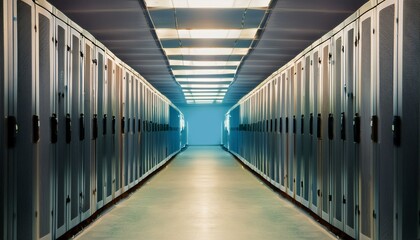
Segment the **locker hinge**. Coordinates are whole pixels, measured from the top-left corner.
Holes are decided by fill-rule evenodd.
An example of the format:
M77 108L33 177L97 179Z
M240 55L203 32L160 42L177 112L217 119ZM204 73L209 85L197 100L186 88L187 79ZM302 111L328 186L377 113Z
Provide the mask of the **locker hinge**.
M376 219L376 213L373 209L373 218Z
M313 61L311 59L310 64L311 65L313 65Z
M332 54L330 52L329 54L329 60L333 59L332 58Z
M399 23L399 19L397 17L396 19L396 23L398 24Z
M317 191L317 195L320 197L321 196L321 192L319 188Z
M329 200L331 203L332 199L332 195L329 195Z
M80 198L83 198L83 193L81 191L79 194Z
M343 204L346 204L346 200L344 194L343 197Z

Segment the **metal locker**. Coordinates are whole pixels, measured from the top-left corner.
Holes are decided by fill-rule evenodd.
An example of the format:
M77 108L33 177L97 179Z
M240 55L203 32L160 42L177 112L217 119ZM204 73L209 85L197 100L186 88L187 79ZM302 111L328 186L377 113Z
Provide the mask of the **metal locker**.
M294 160L295 164L294 173L295 178L294 182L295 186L295 198L298 202L302 203L302 174L303 150L302 119L302 96L304 96L301 91L302 89L302 64L303 62L301 58L299 61L295 63L295 67L292 73L295 77L293 83L293 109L292 132L294 140Z
M392 126L394 103L394 96L393 92L396 87L394 80L396 69L396 42L396 13L397 7L394 0L388 0L378 5L377 10L376 26L377 32L376 46L377 60L376 70L377 80L377 116L376 121L373 117L371 124L371 132L372 136L379 144L379 146L375 169L376 173L375 190L378 194L376 197L375 211L377 216L374 220L380 223L376 224L375 235L375 239L392 239L394 236L394 200L391 196L395 194L394 183L395 176L394 171L394 157L395 151L393 143Z
M330 64L331 60L330 39L329 39L320 46L320 54L318 60L320 69L319 102L318 121L322 121L317 123L318 146L318 158L320 166L320 170L319 172L321 181L319 186L321 199L320 206L322 210L322 218L331 224L330 217L330 199L332 198L330 190L331 177L331 156L328 132L328 125L330 110L330 98L333 97L330 91Z
M71 139L70 147L71 157L69 160L68 171L67 170L68 178L68 184L67 182L68 189L66 202L67 204L68 221L69 221L68 229L70 229L77 225L80 221L80 204L82 200L80 196L81 188L81 184L80 180L81 176L81 169L83 154L82 148L84 147L80 137L80 130L81 124L80 119L82 111L82 105L83 83L82 78L83 58L81 57L82 35L75 29L70 29L69 34L69 43L68 47L69 59L69 83L68 85L70 90L69 95L71 99L69 103L70 107L69 111L70 115L70 119L67 119L66 126L66 135L69 135Z
M328 120L328 136L330 147L330 164L331 170L330 181L331 189L330 196L331 223L336 227L343 230L343 193L344 177L343 160L344 156L343 151L343 141L341 121L342 114L344 111L344 104L342 101L342 97L344 93L343 83L344 75L344 55L343 32L341 31L332 37L331 42L331 51L330 65L331 69L330 88L330 114Z
M89 217L94 211L93 197L96 190L91 178L91 174L94 169L93 165L94 163L93 159L95 156L95 139L94 132L95 104L95 83L94 76L95 58L93 44L89 39L83 37L83 46L82 51L84 68L83 66L83 94L82 99L84 112L80 119L81 123L86 126L80 130L83 136L84 134L82 174L82 205L81 203L82 214L81 221L82 221Z
M358 46L359 54L359 77L357 81L356 103L356 113L358 113L360 120L360 141L356 149L356 158L359 163L359 200L358 213L360 210L360 224L359 237L363 239L369 239L373 238L373 192L374 194L373 182L374 178L373 173L373 156L372 151L371 128L370 124L371 120L374 115L375 97L373 93L375 84L373 63L375 59L374 49L375 43L374 39L375 23L373 11L370 11L361 16L359 24L360 41Z
M122 105L123 101L122 87L123 81L123 70L119 62L115 67L115 84L113 88L114 93L113 105L113 109L115 109L115 134L114 138L115 142L115 152L116 154L113 163L114 167L115 195L114 197L118 197L122 192L122 183L123 159L123 143L122 145L123 137L123 125L122 127L123 107Z
M356 63L358 54L357 47L358 26L356 22L352 22L344 30L344 39L343 43L344 49L344 63L344 78L342 100L344 106L343 111L340 116L340 124L343 128L340 132L340 137L343 142L343 147L344 157L343 161L344 167L344 184L342 201L344 210L343 214L344 226L344 232L355 239L356 235L356 219L355 210L358 200L357 196L358 180L358 170L355 152L356 145L354 138L353 118L355 115L355 108L356 104L355 97L355 90L358 65Z
M309 208L310 196L310 171L311 167L310 156L311 151L310 116L311 112L310 103L310 96L311 98L310 89L310 83L311 65L310 64L311 60L309 55L305 55L303 59L302 70L302 113L303 117L301 121L303 120L303 157L302 166L303 170L302 177L303 178L301 183L303 200L302 201L303 205Z
M133 149L132 147L133 154L131 170L132 182L137 183L137 171L138 151L138 145L137 147L138 139L138 132L136 126L136 125L138 118L138 110L137 106L138 102L138 95L137 91L138 87L138 79L135 77L133 77L133 81L132 90L133 94L132 96L132 100L133 106L132 104L133 118L132 130L133 134Z
M419 53L420 39L419 35L420 17L420 2L415 0L399 0L398 5L398 66L396 88L394 88L395 103L393 122L393 136L396 155L395 163L396 175L396 183L395 196L397 196L395 204L396 208L395 213L398 217L395 223L396 227L394 234L394 239L416 239L420 235L419 222L419 191L419 132L420 112L419 93L420 89L419 82L420 77L419 70Z
M141 131L140 134L140 161L140 175L142 178L146 171L145 170L145 144L145 131L146 133L145 124L145 97L145 88L146 88L144 83L141 84L140 93L140 111L141 115L140 120L139 122Z
M142 81L138 79L137 88L137 93L136 91L137 97L136 103L137 109L137 115L136 126L137 126L136 130L137 134L137 142L136 147L137 151L136 174L136 179L140 181L141 175L141 153L142 155L141 148L141 123L142 119L141 112L141 91Z
M122 143L123 147L123 164L124 168L123 173L123 192L124 192L129 189L128 188L129 156L129 122L130 124L129 115L129 87L130 77L128 72L125 68L123 72L122 93L122 99L123 103L122 104L123 111L122 123L123 139Z
M286 105L286 92L287 94L286 87L287 87L286 80L286 73L282 71L281 75L280 84L280 123L279 127L280 131L280 172L280 189L285 192L286 192L287 180L287 171L288 169L287 164L287 160L286 128L285 123L287 106Z
M43 8L36 6L36 23L37 29L35 41L36 41L36 69L38 69L36 77L40 87L39 89L40 123L39 158L38 165L38 174L37 184L38 200L38 210L39 214L38 223L38 238L43 239L48 239L52 238L52 220L51 213L53 206L53 166L55 158L55 148L51 141L51 134L50 119L54 112L55 99L54 92L54 69L53 65L54 61L54 44L51 39L53 35L54 27L52 14Z
M286 157L287 165L287 173L286 177L287 181L287 189L289 196L295 199L295 164L296 166L295 157L295 144L293 130L294 103L294 95L293 97L294 89L294 84L295 80L294 71L294 65L292 64L287 68L286 82L287 86L286 91L287 91L286 96L286 120L285 124L286 134L286 139L287 137L286 143L287 159Z
M280 92L279 90L281 77L277 76L275 79L275 83L273 87L274 89L274 99L275 103L274 107L275 107L274 123L275 127L274 126L275 132L274 148L273 151L275 152L274 159L274 163L275 181L277 186L279 186L280 182L280 161L281 155L279 144L280 146L280 134L279 130L280 120L279 122L280 116L280 102L279 100ZM248 108L249 112L248 113L249 115L251 109ZM251 147L251 145L248 146Z
M270 178L272 183L276 183L276 151L277 147L275 143L276 139L276 131L275 127L276 115L276 98L275 100L276 92L276 83L277 79L276 78L271 81L271 83L269 89L270 114L269 119L270 117L270 129L269 150L270 156L269 163Z
M35 213L36 211L36 164L38 160L39 120L39 100L38 89L39 85L36 80L35 69L35 33L34 24L35 14L33 1L27 1L19 0L16 4L16 20L15 22L16 34L13 39L16 46L14 54L15 61L14 70L16 75L12 84L13 90L9 105L9 116L15 116L17 124L19 130L16 132L15 145L16 146L12 147L10 138L9 144L8 159L14 162L12 170L14 175L9 182L16 184L12 202L8 206L8 210L11 210L13 218L9 218L7 222L11 223L12 231L10 235L12 239L20 239L35 238L37 233ZM9 128L13 128L12 117L8 117Z
M6 193L6 189L7 163L8 159L5 152L6 147L5 136L6 125L5 124L5 105L7 93L5 91L5 85L6 67L5 69L6 50L5 52L7 39L5 40L6 36L5 32L7 31L5 22L6 18L6 9L4 1L0 5L0 11L1 15L0 20L0 28L3 30L0 33L0 117L0 170L0 192ZM6 239L6 225L5 221L6 217L5 213L6 211L6 198L7 194L3 194L0 198L0 239Z
M108 203L113 199L114 193L115 183L114 176L113 163L115 162L117 150L116 147L116 119L114 99L115 99L115 69L114 60L112 56L111 57L107 51L106 56L106 63L105 67L106 81L106 112L107 116L103 120L104 135L107 144L105 154L106 152L106 158L104 158L105 170L105 200L104 204Z

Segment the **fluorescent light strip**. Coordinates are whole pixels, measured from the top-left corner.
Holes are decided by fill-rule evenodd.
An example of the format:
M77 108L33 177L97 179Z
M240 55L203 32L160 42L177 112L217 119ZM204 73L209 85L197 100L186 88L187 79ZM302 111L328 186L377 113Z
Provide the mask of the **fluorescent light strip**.
M236 69L203 69L197 70L193 69L195 70L172 70L172 71L175 76L180 75L209 75L226 74L234 74L236 73Z
M165 53L169 56L170 55L246 55L250 49L246 48L164 48Z
M210 0L206 1L200 0L145 0L147 8L268 8L271 0Z
M257 32L259 28L239 29L184 29L162 28L155 29L157 35L159 39L254 39Z
M185 96L225 96L225 93L224 92L220 93L214 92L201 92L197 93L184 93Z
M228 88L229 86L229 84L181 84L181 87L184 88Z
M188 100L218 100L216 99L221 100L225 97L223 96L186 96L185 98Z
M240 61L197 61L179 60L169 60L169 64L172 66L215 66L238 66L240 63Z
M180 83L209 83L226 82L232 82L233 80L233 78L188 78L176 77L176 80Z
M224 93L222 92L226 93L227 91L227 89L183 89L183 92L186 93L192 93L209 92L217 92Z

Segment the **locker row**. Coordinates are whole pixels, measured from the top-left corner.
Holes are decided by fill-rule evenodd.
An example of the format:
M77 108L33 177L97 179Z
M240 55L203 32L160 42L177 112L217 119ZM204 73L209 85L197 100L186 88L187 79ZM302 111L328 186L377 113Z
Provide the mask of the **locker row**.
M420 89L420 1L412 0L369 1L359 10L274 73L231 108L226 115L224 127L224 146L246 164L281 190L326 221L355 239L420 239L419 159L420 107L419 97Z
M89 217L102 207L134 186L161 166L185 146L186 134L183 114L169 101L136 72L115 56L91 35L45 1L19 0L6 0L0 4L2 34L0 38L1 43L0 86L0 143L0 217L0 239L56 239Z

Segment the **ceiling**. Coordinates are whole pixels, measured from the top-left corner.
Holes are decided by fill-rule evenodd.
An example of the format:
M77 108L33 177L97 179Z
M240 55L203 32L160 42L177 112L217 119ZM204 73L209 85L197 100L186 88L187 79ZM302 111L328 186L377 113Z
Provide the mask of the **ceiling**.
M187 5L177 5L177 1L183 3L187 0L74 0L70 1L50 0L52 4L62 11L71 19L91 33L122 60L136 70L161 92L177 105L184 105L192 93L186 90L193 86L184 86L184 93L180 85L188 83L176 81L197 81L197 78L204 78L209 81L204 84L214 81L230 86L227 90L213 89L211 95L217 95L220 102L229 105L234 104L273 72L285 64L301 51L341 22L364 4L368 0L353 0L349 1L331 0L272 0L269 7L244 7L240 5L233 8L219 5L230 1L213 0L221 3L211 8L202 8L201 4L189 9ZM252 31L248 36L231 34L218 36L214 31L203 36L190 30L224 29ZM184 48L209 48L213 51L188 55ZM231 49L230 53L216 52L215 48ZM158 4L166 1L177 6L160 6ZM211 3L210 1L188 0L197 3ZM250 0L258 2L264 2L264 0ZM235 0L239 2L247 0ZM259 30L253 33L253 29Z

